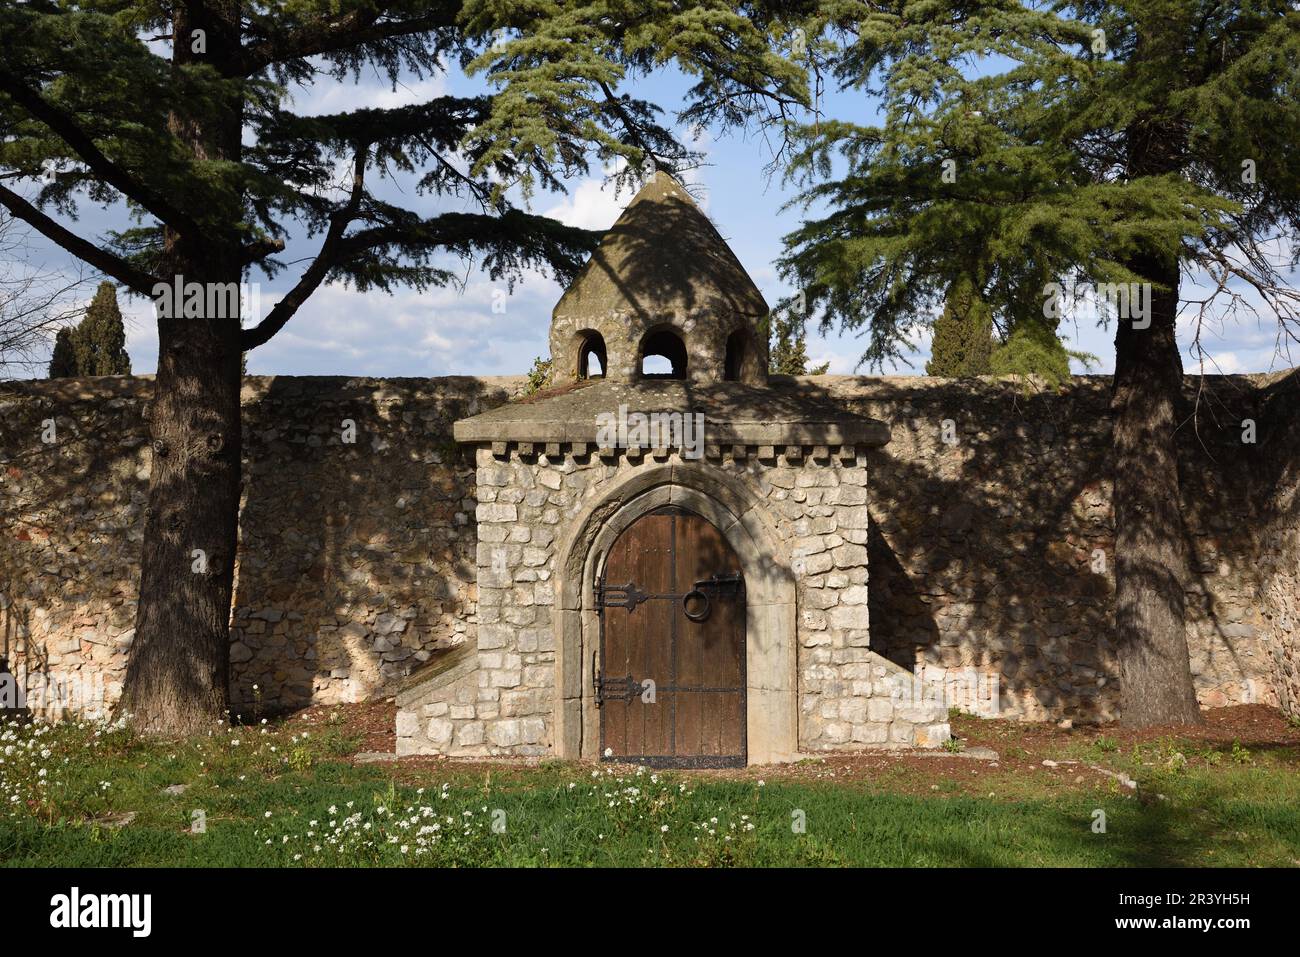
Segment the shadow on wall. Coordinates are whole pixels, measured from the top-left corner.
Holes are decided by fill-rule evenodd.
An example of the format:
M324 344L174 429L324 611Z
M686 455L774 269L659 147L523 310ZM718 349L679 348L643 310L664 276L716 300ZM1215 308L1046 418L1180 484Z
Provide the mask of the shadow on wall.
M11 712L28 707L26 702L27 682L26 677L29 672L48 675L48 665L38 651L29 654L30 632L26 610L12 600L8 594L0 593L0 713Z
M1272 577L1261 602L1264 615L1265 640L1269 651L1273 682L1281 707L1292 716L1300 715L1300 414L1300 370L1276 376L1260 392L1257 402L1260 431L1248 471L1252 485L1252 505L1257 516L1256 563L1261 576Z
M764 308L754 286L714 225L685 194L683 188L674 183L671 194L628 206L614 227L607 231L586 269L597 272L621 295L623 303L631 307L641 323L650 323L674 312L698 312L708 309L717 314L757 319Z
M1089 382L1063 395L1026 396L1005 385L972 381L921 387L887 379L846 403L891 424L892 442L869 457L872 527L869 544L872 647L902 666L946 687L950 704L971 711L1040 719L1067 714L1077 721L1100 721L1114 717L1115 688L1109 624L1111 574L1093 572L1094 550L1111 555L1114 537L1105 484L1105 387ZM1101 423L1102 428L1075 428L1080 423Z
M1118 687L1113 647L1114 533L1109 474L1110 382L1100 377L1079 378L1062 394L1026 395L997 382L892 378L818 377L779 382L890 423L893 441L869 456L871 517L869 544L871 638L873 650L929 680L956 679L969 690L974 675L997 680L999 712L1009 716L1102 721L1117 717ZM1189 379L1180 443L1187 539L1194 573L1188 587L1189 646L1202 705L1213 706L1256 700L1274 704L1280 668L1264 602L1269 582L1258 562L1267 512L1282 487L1295 488L1300 435L1279 439L1263 423L1296 433L1293 386L1264 409L1263 377L1207 377L1198 393L1199 380ZM1271 523L1294 530L1300 517L1300 494ZM1242 418L1256 418L1263 436L1256 446L1242 443Z
M1114 713L1116 684L1110 643L1114 560L1108 471L1109 381L1078 378L1065 393L1027 397L1000 383L830 377L773 379L772 409L780 409L780 392L833 402L890 423L894 440L870 456L869 595L873 649L908 669L984 669L998 676L1004 713L1103 719ZM245 487L232 639L232 698L247 715L259 706L252 687L282 708L365 697L468 635L476 608L474 464L450 438L452 422L505 400L511 381L466 378L387 380L279 377L245 382ZM148 459L142 412L149 391L147 378L108 377L86 381L13 383L0 431L5 526L0 541L6 635L31 635L10 657L51 680L96 672L113 698L131 641ZM1300 692L1300 414L1300 377L1289 374L1205 378L1197 418L1191 417L1198 379L1188 379L1187 419L1180 433L1187 534L1195 566L1188 594L1193 665L1203 705L1256 700L1294 707ZM41 422L54 417L60 441L41 443ZM1256 422L1257 443L1242 443L1243 418ZM343 442L344 419L356 427L354 443ZM944 420L952 420L954 443L943 442ZM1099 551L1105 571L1092 571Z
M150 377L113 376L84 379L15 381L0 386L0 454L2 515L0 541L0 567L4 576L0 610L11 669L22 678L29 705L49 717L101 711L117 699L133 634L140 544L147 479L148 449L142 413L151 392Z
M506 400L507 392L471 377L395 380L275 377L246 384L260 393L245 408L245 486L232 633L232 705L247 718L293 709L315 702L335 703L367 699L440 652L466 640L476 601L473 460L451 438L453 421Z

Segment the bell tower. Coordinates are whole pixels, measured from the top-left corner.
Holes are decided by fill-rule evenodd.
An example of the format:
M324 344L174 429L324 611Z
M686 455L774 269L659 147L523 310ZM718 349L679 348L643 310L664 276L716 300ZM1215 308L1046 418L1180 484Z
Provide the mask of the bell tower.
M646 379L676 379L699 385L733 381L762 386L767 382L768 344L765 319L769 306L717 230L677 180L660 170L637 193L554 308L550 336L553 384L601 376L612 382L632 383Z

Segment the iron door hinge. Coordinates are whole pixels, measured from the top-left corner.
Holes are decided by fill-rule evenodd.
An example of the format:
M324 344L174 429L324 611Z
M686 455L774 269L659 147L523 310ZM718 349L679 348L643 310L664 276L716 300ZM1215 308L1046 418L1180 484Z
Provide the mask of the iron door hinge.
M642 683L637 681L633 676L629 675L616 678L598 676L595 683L595 690L596 702L598 706L606 700L615 701L628 701L641 696L643 692Z
M642 590L634 583L619 585L606 584L603 580L596 584L596 609L598 614L602 614L605 607L623 607L631 611L651 596Z

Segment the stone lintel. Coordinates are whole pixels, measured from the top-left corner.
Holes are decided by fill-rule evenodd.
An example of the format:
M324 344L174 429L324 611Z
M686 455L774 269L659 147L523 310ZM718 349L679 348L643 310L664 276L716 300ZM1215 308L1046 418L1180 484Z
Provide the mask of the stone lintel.
M813 448L840 446L869 448L887 444L890 438L889 427L877 420L847 417L839 422L715 422L705 419L705 438L708 445L770 447L798 445ZM598 428L594 421L580 423L559 421L509 420L486 420L477 418L456 421L453 431L455 441L467 444L489 444L510 443L535 446L585 444L598 447Z
M550 462L561 462L566 458L585 459L589 456L597 456L603 461L611 463L623 458L636 463L650 459L663 462L675 454L687 459L715 461L726 460L743 461L753 458L766 465L776 465L783 457L787 463L803 463L806 459L828 467L835 458L846 467L855 465L861 447L853 444L835 445L799 445L739 443L723 445L707 444L693 456L676 446L639 447L607 447L585 442L558 443L512 442L480 443L490 448L494 458L505 461L511 458L512 453L522 459L535 459L544 452Z

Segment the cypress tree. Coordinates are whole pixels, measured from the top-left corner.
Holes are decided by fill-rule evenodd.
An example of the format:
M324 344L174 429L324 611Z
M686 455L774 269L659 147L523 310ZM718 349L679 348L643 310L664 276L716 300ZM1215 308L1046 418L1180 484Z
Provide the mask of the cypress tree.
M972 279L965 274L951 282L946 295L944 311L934 322L930 361L926 365L926 375L944 377L969 377L989 374L992 370L990 359L995 345L992 314Z
M824 375L829 367L829 362L809 369L808 365L809 359L806 346L806 321L789 310L783 310L772 315L772 329L769 356L769 372L773 374L790 375Z
M69 327L59 328L56 338L48 373L49 378L67 378L76 377L78 373L76 350L74 343L74 330Z
M1024 381L1034 375L1053 387L1058 387L1071 376L1070 360L1077 360L1087 367L1099 360L1092 354L1068 349L1058 334L1059 316L1046 315L1042 295L1037 295L1051 277L1044 266L1037 270L1027 269L1028 280L1017 295L1006 306L1006 334L1004 340L995 345L989 359L990 372L995 375L1011 376Z
M112 282L101 282L73 337L76 354L77 376L128 375L131 370L129 357L126 351L124 323L117 301L116 288Z

